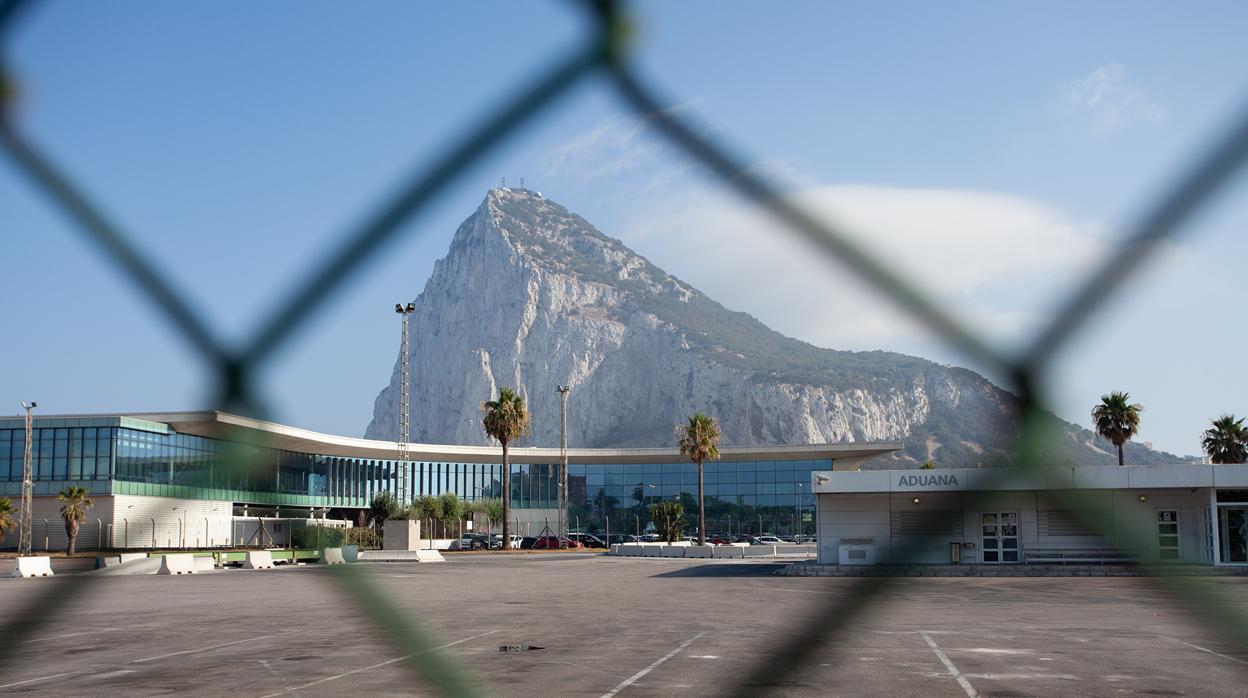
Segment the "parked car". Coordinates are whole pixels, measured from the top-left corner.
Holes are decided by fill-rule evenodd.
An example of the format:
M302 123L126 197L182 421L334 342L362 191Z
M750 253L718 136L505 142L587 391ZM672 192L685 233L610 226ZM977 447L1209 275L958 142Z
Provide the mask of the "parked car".
M657 533L648 533L640 535L641 542L659 542L661 538Z
M564 537L552 536L544 536L535 539L534 542L530 547L535 550L542 549L577 548L583 548L585 547L581 542Z
M527 536L521 538L518 545L513 538L512 547L525 550L533 548L537 540L537 537Z
M587 548L604 548L608 547L605 541L596 535L584 533L571 533L567 535L569 539L580 542Z
M624 534L610 534L608 542L613 545L638 542L636 535Z
M779 538L772 535L755 536L751 541L751 545L782 545L786 543Z

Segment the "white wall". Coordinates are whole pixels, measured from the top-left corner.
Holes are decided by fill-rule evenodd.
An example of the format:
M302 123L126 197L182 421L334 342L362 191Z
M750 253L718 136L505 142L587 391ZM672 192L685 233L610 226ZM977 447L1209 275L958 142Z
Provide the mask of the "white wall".
M1179 510L1182 562L1202 563L1204 525L1201 508L1207 504L1209 491L1202 489L1192 492L1188 489L1079 491L1079 497L1096 511L1102 511L1105 523L1113 528L1115 539L1108 540L1098 536L1040 535L1039 512L1072 508L1044 492L1024 491L983 493L975 492L834 493L817 495L820 564L837 564L841 541L846 538L873 538L878 564L904 563L941 564L950 562L950 542L974 543L974 547L960 549L963 563L980 562L981 515L990 512L1017 512L1021 551L1045 549L1077 550L1113 547L1114 540L1150 559L1158 554L1156 515L1159 509ZM938 535L893 535L892 513L905 511L954 513L961 525ZM1148 497L1145 502L1138 501L1141 495Z

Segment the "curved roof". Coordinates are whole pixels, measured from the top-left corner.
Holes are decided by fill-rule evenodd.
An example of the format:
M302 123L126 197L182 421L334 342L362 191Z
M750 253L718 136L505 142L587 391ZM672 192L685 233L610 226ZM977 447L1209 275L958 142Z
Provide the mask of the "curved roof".
M125 416L166 424L181 433L248 443L299 452L358 458L393 460L398 458L397 444L393 442L331 435L218 411L126 414ZM721 460L730 461L768 460L866 459L902 449L901 442L853 443L720 447ZM579 463L667 463L685 461L676 447L662 448L568 448L569 461ZM495 446L409 444L409 461L501 463L501 449ZM561 456L560 448L522 447L513 446L510 450L511 461L519 463L557 463Z

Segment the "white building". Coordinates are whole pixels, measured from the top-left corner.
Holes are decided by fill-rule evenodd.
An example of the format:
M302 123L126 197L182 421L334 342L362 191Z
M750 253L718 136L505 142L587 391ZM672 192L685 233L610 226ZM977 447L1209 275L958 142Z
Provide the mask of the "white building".
M1001 564L1114 561L1127 557L1143 560L1219 565L1248 565L1248 465L1182 465L1156 466L1097 466L1036 469L950 469L890 471L828 471L812 473L812 490L815 494L820 564L948 564Z

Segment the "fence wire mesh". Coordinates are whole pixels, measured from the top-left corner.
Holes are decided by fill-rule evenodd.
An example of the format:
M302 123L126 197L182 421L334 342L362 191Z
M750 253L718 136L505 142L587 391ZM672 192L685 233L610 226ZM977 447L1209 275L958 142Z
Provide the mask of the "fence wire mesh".
M439 155L415 169L364 222L337 242L288 297L274 300L268 319L242 349L231 349L142 250L66 172L23 136L15 112L21 77L10 72L6 58L21 15L35 8L36 0L0 1L0 142L14 167L48 198L107 259L196 350L216 389L215 408L264 415L267 407L255 387L268 359L324 304L360 275L365 265L408 229L403 226L431 206L470 166L546 112L582 81L598 80L610 85L621 101L644 118L644 123L740 195L770 213L788 233L810 242L832 264L857 276L935 333L968 360L1010 378L1023 406L1014 452L1017 467L992 470L982 491L966 494L972 504L1043 466L1046 447L1051 443L1045 387L1052 358L1158 249L1158 245L1181 234L1190 220L1230 181L1248 158L1248 108L1234 114L1226 131L1212 136L1205 154L1176 176L1162 196L1140 214L1109 258L1073 290L1028 348L1015 354L1000 350L880 258L859 247L844 230L806 210L749 169L747 161L726 144L705 136L664 105L675 104L635 68L629 56L630 20L623 3L606 0L573 4L586 18L584 40L482 116ZM853 579L848 593L817 604L802 627L782 637L737 683L740 696L785 686L789 676L814 662L840 661L837 640L860 619L870 615L887 592L905 583L906 577L888 575ZM331 575L425 685L451 695L472 695L483 685L442 651L435 638L360 572L342 568ZM1233 648L1248 652L1248 618L1229 602L1226 591L1200 578L1168 574L1173 569L1155 560L1139 559L1149 581ZM52 581L28 607L4 620L0 637L15 638L57 621L90 587L83 576L70 576ZM1142 549L1142 539L1093 515L1094 505L1078 492L1054 491L1051 496L1122 552ZM254 456L236 453L227 466L243 472L255 463ZM0 672L10 665L16 645L0 643ZM916 560L920 549L913 545L894 552L894 562Z

